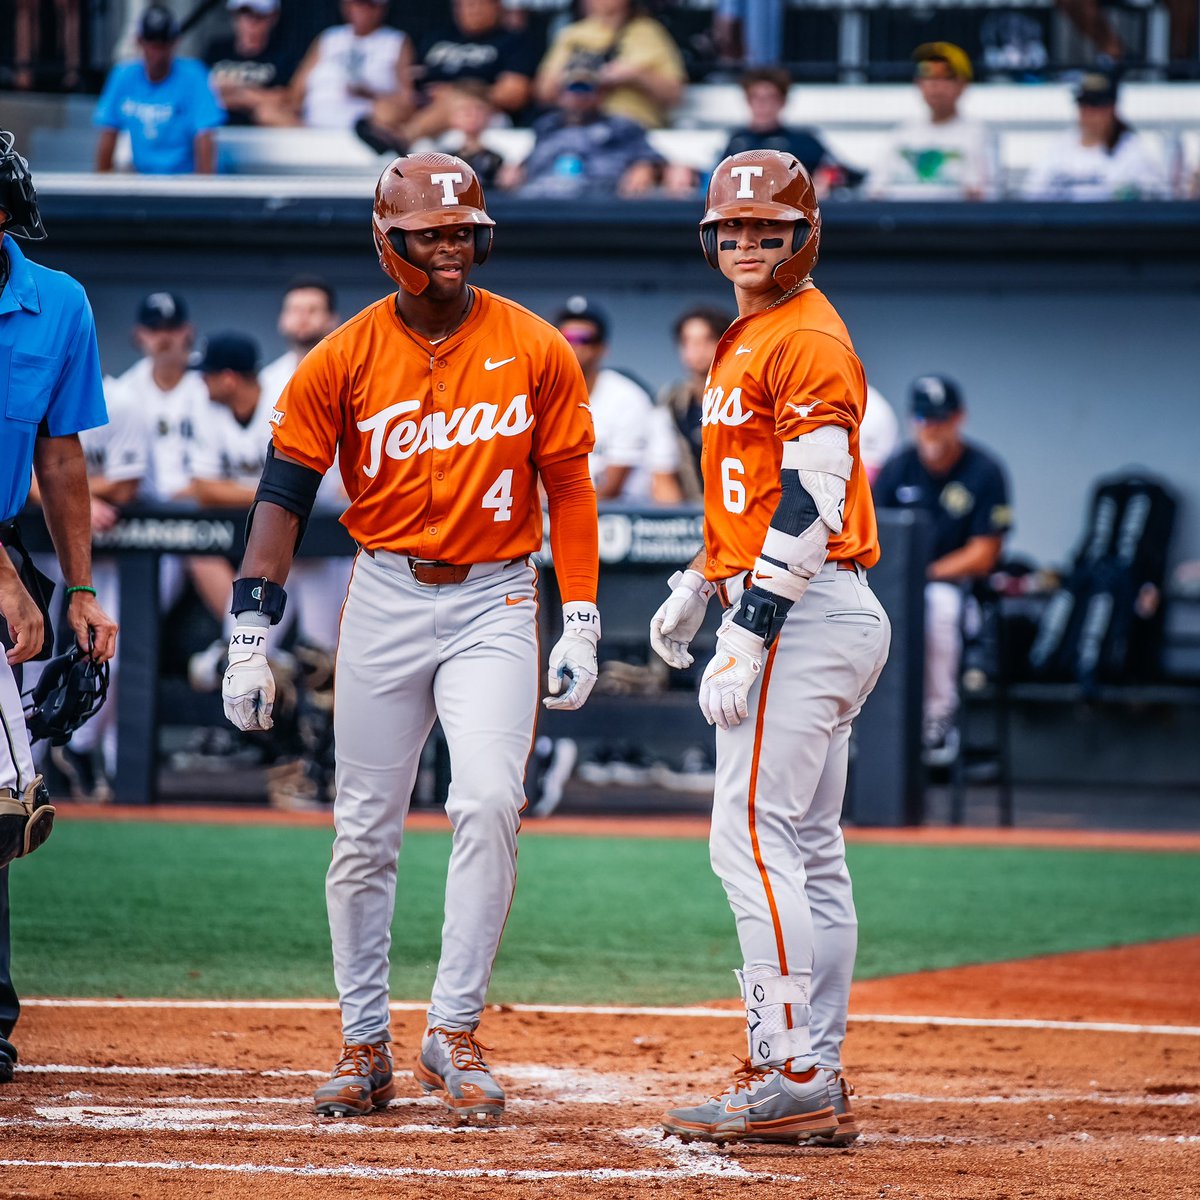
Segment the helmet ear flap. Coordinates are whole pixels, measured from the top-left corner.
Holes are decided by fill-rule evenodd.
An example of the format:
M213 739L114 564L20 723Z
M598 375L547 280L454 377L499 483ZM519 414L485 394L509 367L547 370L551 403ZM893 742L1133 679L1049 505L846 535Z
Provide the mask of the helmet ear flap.
M797 220L794 224L793 228L792 249L793 254L798 253L804 245L811 231L811 225L806 221Z
M714 269L718 268L717 230L715 223L700 227L700 239L704 256L710 267Z
M475 225L474 230L474 256L473 260L476 265L484 264L489 254L492 245L494 226Z

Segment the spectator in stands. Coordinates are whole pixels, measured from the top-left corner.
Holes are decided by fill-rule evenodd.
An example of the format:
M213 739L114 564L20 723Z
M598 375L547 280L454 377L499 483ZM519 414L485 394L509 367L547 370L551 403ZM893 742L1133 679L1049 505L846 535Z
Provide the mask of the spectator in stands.
M262 369L260 378L263 389L273 404L281 393L302 359L339 325L335 290L325 279L314 275L295 276L285 287L276 328L287 344L285 352Z
M118 379L119 386L147 416L151 435L149 475L142 491L151 499L168 502L189 496L191 488L191 454L197 415L208 404L208 396L200 377L189 370L189 357L196 337L184 298L165 290L147 294L139 306L131 339L144 356Z
M393 120L407 116L413 108L412 70L415 54L411 39L404 32L385 24L389 0L340 0L345 24L325 29L311 44L289 85L287 101L269 123L289 125L302 124L311 128L352 130L360 120L377 120L381 115Z
M959 102L973 76L970 59L960 47L948 42L931 42L918 47L913 56L916 63L916 83L929 115L894 130L884 159L870 177L868 191L875 198L902 200L977 200L994 198L997 190L997 171L991 136L982 124L965 119L959 112Z
M785 13L784 0L716 0L712 25L712 38L720 60L728 65L766 66L779 62L783 40Z
M703 401L704 388L719 340L734 319L729 313L706 305L687 309L673 323L673 337L684 373L681 378L663 387L658 394L657 403L669 416L678 449L678 476L683 498L692 503L703 504L703 490L701 461Z
M679 456L666 410L655 406L647 389L624 372L601 366L608 349L609 321L606 313L583 296L570 297L554 322L573 349L587 382L596 441L589 463L598 501L618 499L646 503L677 503L683 498L678 479Z
M967 585L990 574L999 561L1003 540L1013 523L1004 468L991 453L963 438L964 407L959 387L945 376L918 377L910 389L915 443L902 449L885 464L872 489L877 506L927 511L933 522L932 558L926 571L926 644L923 739L926 764L937 766L952 764L959 751L957 717L964 598Z
M288 84L298 65L298 60L278 34L279 0L226 0L231 22L231 33L211 41L203 58L209 69L209 84L228 114L229 124L248 125L279 122L273 118L286 103Z
M749 124L734 129L719 159L753 149L773 149L794 155L811 175L819 199L825 199L833 188L855 186L863 180L863 173L841 166L812 130L784 127L782 118L791 85L791 77L786 69L778 67L759 67L746 72L739 81L750 112Z
M123 130L129 133L134 171L147 174L212 173L216 169L213 130L224 122L225 114L209 87L205 67L198 60L174 56L180 29L170 9L154 3L143 11L137 27L141 60L116 65L109 74L92 119L101 131L96 152L95 169L100 172L112 171L118 135Z
M1078 128L1064 135L1051 149L1043 161L1032 169L1021 190L1025 199L1084 201L1124 200L1167 197L1169 190L1164 168L1141 137L1116 114L1118 86L1114 73L1090 72L1083 76L1075 94L1079 120Z
M863 419L860 425L860 457L869 482L873 484L884 465L894 453L899 442L899 423L894 410L882 394L874 386L868 385L866 406Z
M82 85L82 0L54 0L52 21L48 19L42 0L15 0L14 45L15 57L12 85L19 90L43 90L50 82L66 91L74 91ZM61 74L57 64L47 61L52 57L61 61Z
M635 0L583 0L584 18L563 28L553 40L539 68L535 82L536 97L544 104L556 103L567 73L582 66L596 72L605 114L627 118L646 128L664 127L681 96L686 74L681 54L662 24L648 16Z
M486 189L493 186L504 163L502 156L483 142L482 135L491 125L496 112L490 98L490 90L484 82L476 80L463 80L448 87L449 127L436 144L468 162Z
M450 85L472 80L485 85L487 98L495 111L515 122L530 103L538 60L537 49L527 33L506 27L502 0L453 0L452 23L422 40L415 74L418 80L417 110L404 126L407 141L437 136L451 128L458 99Z
M534 122L535 145L523 164L505 164L497 179L503 189L518 188L524 196L555 198L614 195L629 197L648 195L663 181L667 161L651 146L642 127L630 119L603 113L597 74L592 68L578 67L564 75L558 108ZM666 181L676 187L675 175Z

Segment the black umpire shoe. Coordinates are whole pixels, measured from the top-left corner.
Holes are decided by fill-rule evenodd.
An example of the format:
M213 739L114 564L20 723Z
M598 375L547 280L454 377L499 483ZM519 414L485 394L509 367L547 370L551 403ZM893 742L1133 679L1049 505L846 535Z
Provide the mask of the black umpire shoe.
M14 1066L18 1059L18 1053L14 1045L0 1036L0 1083L8 1083L13 1079Z

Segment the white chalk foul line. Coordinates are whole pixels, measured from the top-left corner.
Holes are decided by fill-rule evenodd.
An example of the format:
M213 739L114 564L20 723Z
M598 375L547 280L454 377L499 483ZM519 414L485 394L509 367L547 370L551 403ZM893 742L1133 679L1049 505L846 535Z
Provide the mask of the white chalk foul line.
M850 1014L850 1023L1046 1030L1200 1037L1200 1026L1003 1018L977 1018L940 1015ZM330 1001L212 1000L137 999L36 998L22 1001L24 1007L115 1009L214 1009L284 1011L337 1011L337 1003ZM742 1010L694 1007L552 1005L512 1004L491 1007L493 1011L554 1015L593 1015L744 1020ZM393 1002L389 1007L396 1012L426 1012L427 1004L412 1002Z
M685 1159L681 1155L679 1165L665 1168L521 1169L489 1168L466 1168L454 1169L399 1167L387 1168L346 1165L332 1166L293 1166L252 1163L208 1163L184 1160L144 1161L30 1160L20 1159L0 1160L0 1168L48 1168L64 1170L151 1170L163 1172L207 1172L241 1175L270 1175L309 1178L344 1178L374 1180L423 1178L430 1179L493 1179L506 1182L539 1182L569 1179L596 1181L676 1181L682 1178L719 1174L741 1179L750 1178L766 1182L797 1183L807 1182L804 1176L765 1172L714 1170L707 1156L690 1155Z

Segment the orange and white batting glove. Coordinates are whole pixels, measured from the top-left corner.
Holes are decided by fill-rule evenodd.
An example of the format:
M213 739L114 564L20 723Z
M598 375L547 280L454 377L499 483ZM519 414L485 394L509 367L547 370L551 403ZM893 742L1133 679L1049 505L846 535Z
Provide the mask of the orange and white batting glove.
M238 615L238 622L231 636L228 651L229 664L223 678L222 695L225 716L242 731L267 730L273 726L272 711L275 694L275 683L265 655L269 620L265 614L245 612Z
M698 698L699 707L708 722L726 730L739 724L748 714L748 695L760 672L764 649L764 639L727 620L719 632L715 655L706 668L701 681Z
M597 648L601 630L599 612L594 604L585 602L569 602L563 606L564 632L550 653L547 684L550 695L543 700L545 707L554 710L576 710L584 705L595 683L598 674Z
M694 658L689 649L690 643L703 623L709 601L716 589L700 572L690 569L673 574L667 584L674 590L653 616L650 627L651 648L673 669L683 669L692 665Z

